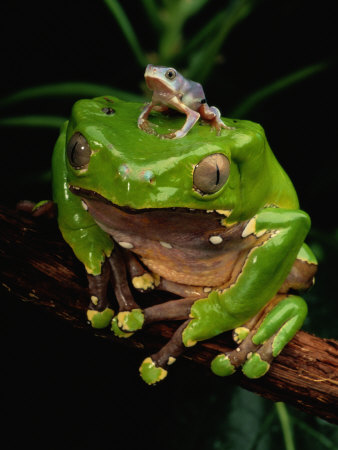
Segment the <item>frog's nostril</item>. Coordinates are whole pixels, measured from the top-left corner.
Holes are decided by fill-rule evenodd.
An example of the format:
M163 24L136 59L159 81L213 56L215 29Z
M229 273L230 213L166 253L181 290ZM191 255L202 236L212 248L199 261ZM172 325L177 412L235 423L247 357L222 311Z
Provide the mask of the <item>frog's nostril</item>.
M129 174L130 170L127 164L123 164L118 168L118 172L120 176L124 179L127 178L128 174Z
M143 171L140 174L141 178L151 183L154 181L155 177L153 172L151 172L153 171L148 169Z

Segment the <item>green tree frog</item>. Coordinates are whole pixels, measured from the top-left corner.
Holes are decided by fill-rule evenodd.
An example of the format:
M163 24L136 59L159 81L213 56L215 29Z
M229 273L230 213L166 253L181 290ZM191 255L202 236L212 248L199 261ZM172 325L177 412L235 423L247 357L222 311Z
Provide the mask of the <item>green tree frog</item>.
M153 91L152 101L145 106L138 119L138 127L146 132L150 134L156 134L153 127L147 119L152 110L163 112L171 108L186 114L186 120L181 129L158 136L165 139L176 139L184 137L194 125L200 117L210 123L211 127L215 128L219 135L221 128L228 129L234 129L228 126L222 121L220 111L214 106L211 107L207 104L204 92L201 84L185 78L175 69L173 68L148 64L145 71L145 80L148 88Z
M165 378L168 368L185 349L201 341L231 330L237 347L227 354L219 354L211 363L212 372L221 376L232 375L239 367L248 378L259 378L267 372L273 358L278 355L302 325L307 312L306 302L294 292L311 287L316 269L316 259L304 240L311 224L308 215L300 210L296 193L290 180L273 155L261 126L253 122L226 119L235 129L221 129L219 135L210 132L208 127L193 127L184 139L158 139L138 128L136 124L142 105L135 103L127 103L111 96L75 102L70 120L64 124L54 150L52 163L54 200L58 208L58 222L62 234L86 269L88 278L90 298L87 318L94 328L110 327L117 336L125 339L155 321L176 320L180 323L173 336L161 350L145 359L140 368L142 378L151 385ZM142 305L136 304L133 293L137 290L145 293L151 290L169 291L178 299L147 306L147 294ZM185 117L169 117L155 113L153 119L160 132L167 133L172 128L181 129ZM108 298L107 285L113 283L114 299Z

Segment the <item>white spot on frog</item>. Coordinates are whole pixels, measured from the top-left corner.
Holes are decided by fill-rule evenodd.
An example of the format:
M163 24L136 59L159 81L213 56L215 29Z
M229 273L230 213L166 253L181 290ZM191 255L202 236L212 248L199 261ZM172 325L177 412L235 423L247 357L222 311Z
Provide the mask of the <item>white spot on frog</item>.
M119 245L124 248L129 249L134 248L134 245L132 243L126 242L120 241L122 242L118 242Z
M98 297L93 295L92 294L91 299L92 303L95 305L99 304L98 303Z
M169 243L162 241L160 241L160 244L164 247L169 249L172 248L172 245Z
M242 233L242 237L244 238L250 235L251 234L255 233L256 227L256 217L253 217L247 224Z
M216 236L211 236L210 235L209 240L212 244L217 245L221 244L223 242L223 238L221 236L215 235Z
M83 209L87 211L88 210L88 206L83 200L81 201Z

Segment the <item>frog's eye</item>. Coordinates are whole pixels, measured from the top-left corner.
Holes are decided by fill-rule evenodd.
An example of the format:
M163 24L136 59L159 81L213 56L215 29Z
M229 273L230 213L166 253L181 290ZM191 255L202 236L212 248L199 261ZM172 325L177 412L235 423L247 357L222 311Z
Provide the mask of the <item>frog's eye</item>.
M230 164L229 160L226 156L222 154L217 153L207 156L198 163L195 167L193 177L194 188L201 194L211 194L219 191L226 182L229 176Z
M170 80L171 80L175 79L176 75L176 73L175 69L169 68L171 69L168 69L165 73L165 77L169 79Z
M90 160L91 150L89 145L85 137L80 133L76 132L71 138L67 146L67 154L70 164L76 169L82 169L87 166Z

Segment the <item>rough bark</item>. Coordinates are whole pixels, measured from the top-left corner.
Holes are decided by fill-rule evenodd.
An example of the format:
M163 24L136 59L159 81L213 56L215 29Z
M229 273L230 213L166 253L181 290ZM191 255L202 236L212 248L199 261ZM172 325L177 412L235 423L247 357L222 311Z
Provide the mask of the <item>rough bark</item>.
M43 218L32 218L27 214L0 207L0 248L1 286L13 294L13 300L18 299L34 303L72 323L75 327L84 328L100 337L122 345L145 349L150 352L158 350L171 335L178 325L173 323L161 323L150 326L128 339L119 339L114 337L109 330L98 331L90 328L85 319L85 313L88 301L87 282L82 265L74 256L71 250L63 240L57 228L56 221ZM295 337L275 360L268 374L258 380L249 380L239 373L232 376L239 385L274 401L284 401L333 423L338 423L338 342L332 339L322 339L299 330ZM212 340L200 343L187 351L184 357L194 361L202 371L204 366L209 367L211 359L220 352L228 351L233 345L229 333ZM147 295L147 304L158 300L160 292Z

